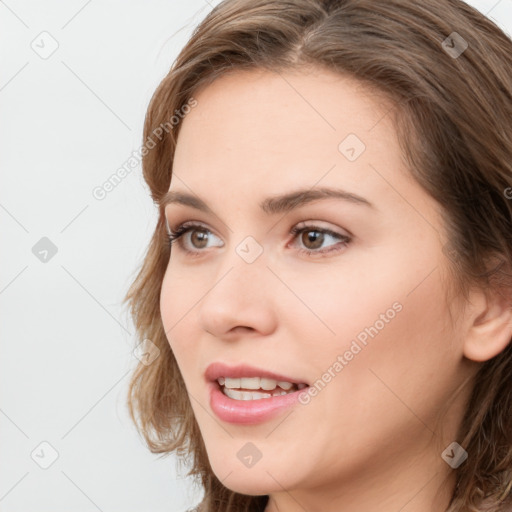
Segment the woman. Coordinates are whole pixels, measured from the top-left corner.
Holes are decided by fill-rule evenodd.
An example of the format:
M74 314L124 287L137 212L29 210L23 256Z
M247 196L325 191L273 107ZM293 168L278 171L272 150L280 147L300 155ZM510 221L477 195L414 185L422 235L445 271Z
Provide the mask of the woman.
M130 413L154 454L175 452L190 464L205 492L199 511L399 511L406 512L512 510L512 347L511 268L512 244L512 42L496 25L461 0L224 0L201 23L154 94L145 119L144 139L159 140L144 154L144 176L160 214L144 263L127 296L138 332L152 357L138 365L128 393Z

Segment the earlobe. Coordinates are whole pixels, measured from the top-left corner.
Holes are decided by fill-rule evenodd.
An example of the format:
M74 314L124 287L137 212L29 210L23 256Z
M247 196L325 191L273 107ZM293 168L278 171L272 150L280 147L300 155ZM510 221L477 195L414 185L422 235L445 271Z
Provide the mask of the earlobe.
M469 359L479 362L484 362L491 359L503 351L511 341L512 337L512 301L509 293L507 297L502 291L490 292L479 291L472 295L468 311L471 311L469 319L470 323L464 342L464 355Z

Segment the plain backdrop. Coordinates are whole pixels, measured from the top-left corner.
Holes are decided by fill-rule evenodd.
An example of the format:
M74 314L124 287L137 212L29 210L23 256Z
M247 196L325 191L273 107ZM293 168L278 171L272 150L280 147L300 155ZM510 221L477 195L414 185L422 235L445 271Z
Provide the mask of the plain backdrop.
M0 512L181 512L198 502L203 494L178 470L174 456L162 457L151 454L129 420L125 402L130 374L137 362L133 350L136 343L133 324L121 302L139 266L158 215L138 166L101 200L92 195L142 144L142 124L150 97L194 29L219 0L71 0L65 1L0 0L0 228L1 244L0 289L1 338L0 353ZM512 33L512 0L473 0L468 2L493 19L508 34Z

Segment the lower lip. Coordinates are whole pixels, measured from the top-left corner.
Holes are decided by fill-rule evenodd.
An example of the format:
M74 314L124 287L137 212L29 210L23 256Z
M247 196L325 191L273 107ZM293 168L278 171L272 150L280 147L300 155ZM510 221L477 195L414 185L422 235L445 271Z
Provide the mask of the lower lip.
M214 413L222 420L230 423L241 424L255 424L264 422L274 417L286 409L298 403L300 393L306 391L307 388L283 395L274 397L254 400L237 400L229 398L221 391L220 386L217 382L209 382L210 400L210 405Z

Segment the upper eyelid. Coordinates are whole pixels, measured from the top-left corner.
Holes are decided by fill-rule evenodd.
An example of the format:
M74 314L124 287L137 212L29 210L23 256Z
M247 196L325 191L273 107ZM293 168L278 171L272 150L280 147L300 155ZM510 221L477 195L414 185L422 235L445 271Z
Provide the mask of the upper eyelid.
M335 229L328 227L323 226L318 223L325 222L325 221L312 220L308 221L301 221L295 224L292 229L299 229L318 228L321 230L330 231L337 235L351 237L355 236L348 230L344 228L339 228L346 232L346 234L342 233L336 233ZM207 225L201 221L189 220L177 223L176 229L171 230L168 219L169 218L165 217L165 225L167 233L170 234L175 232L179 230L183 226L192 228L198 226L196 227L201 227L210 232L215 234L215 230L212 229Z
M340 228L347 233L340 233L335 230L318 224L320 221L300 221L293 226L288 232L294 232L294 238L301 232L309 230L313 231L316 229L331 237L340 239L342 241L353 241L355 237L350 231ZM212 229L200 221L190 220L179 222L174 230L171 230L166 217L166 224L168 228L167 234L170 236L181 231L180 238L187 233L201 227L212 234L217 238L221 239Z
M195 221L193 220L177 223L176 229L172 230L171 229L167 219L166 220L166 225L167 233L169 234L174 233L184 226L186 228L193 228L200 227L214 234L215 234L214 230L200 221Z

